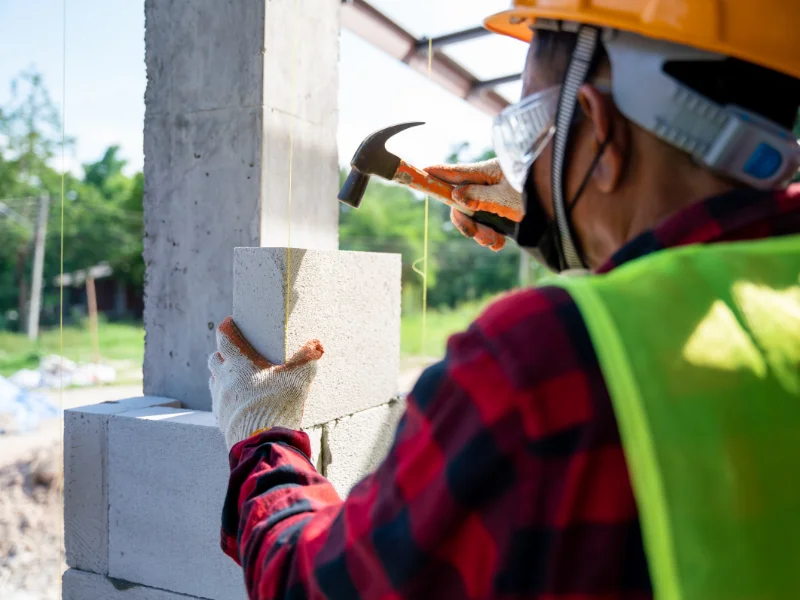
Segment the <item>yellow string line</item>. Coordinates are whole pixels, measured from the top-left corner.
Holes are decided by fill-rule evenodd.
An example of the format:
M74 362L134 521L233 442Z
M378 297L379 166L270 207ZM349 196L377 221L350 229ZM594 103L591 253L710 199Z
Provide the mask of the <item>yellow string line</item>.
M59 487L63 505L64 479L64 458L63 454L64 440L64 405L63 394L64 390L63 373L63 356L64 352L63 331L64 296L64 266L65 212L65 188L66 166L65 152L66 138L65 132L66 126L66 26L67 0L63 0L62 16L63 20L62 39L62 87L61 168L60 247L59 315L59 340L60 372L59 395L60 434L59 434L61 457L59 468ZM65 536L64 529L64 515L62 509L59 513L59 542L57 572L57 584L60 591L61 567L64 561Z
M426 196L424 202L424 231L423 254L423 269L424 273L423 280L422 320L421 347L421 353L425 357L426 343L427 319L427 304L428 282L428 242L429 220L429 197Z
M429 232L429 202L430 198L426 194L424 202L424 230L423 253L423 272L424 270L423 285L422 318L421 349L421 354L425 357L426 345L427 317L428 274ZM429 81L432 77L432 71L433 53L432 38L429 38L428 45L428 75Z
M289 361L289 327L291 284L291 242L290 238L291 230L291 212L293 192L293 164L296 99L296 56L298 32L298 21L297 0L293 1L293 36L291 56L290 99L290 109L289 152L288 187L287 215L286 220L287 227L286 250L286 277L284 293L285 301L284 348L284 362Z
M424 220L423 257L417 260L412 263L412 270L422 278L423 285L422 296L422 307L420 341L420 354L425 357L427 322L427 305L428 283L428 267L429 215L429 195L424 198ZM432 77L433 47L431 38L428 42L428 75L429 81ZM419 262L423 262L423 267L421 271L418 267Z

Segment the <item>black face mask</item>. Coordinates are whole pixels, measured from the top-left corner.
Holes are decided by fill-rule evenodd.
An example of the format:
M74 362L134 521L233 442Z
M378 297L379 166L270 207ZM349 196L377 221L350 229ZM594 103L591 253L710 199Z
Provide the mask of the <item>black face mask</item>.
M541 199L535 186L534 165L530 166L526 180L523 195L523 201L525 205L525 215L517 230L517 243L523 248L536 260L552 271L559 273L565 270L567 266L562 250L561 239L556 221L549 218L543 208ZM566 212L568 219L581 196L603 154L612 137L610 130L607 138L601 143L596 155L575 195L574 200L566 205Z
M560 238L555 220L550 220L542 207L542 203L535 184L533 164L527 175L523 196L525 207L525 216L519 225L517 235L517 242L523 248L536 260L554 272L559 272L563 270L561 255L561 247Z

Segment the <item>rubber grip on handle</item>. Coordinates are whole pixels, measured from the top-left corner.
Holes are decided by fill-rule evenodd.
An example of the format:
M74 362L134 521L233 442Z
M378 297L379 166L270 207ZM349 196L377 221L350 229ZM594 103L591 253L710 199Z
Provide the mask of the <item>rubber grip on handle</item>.
M479 211L472 214L471 218L478 223L484 225L497 232L507 237L515 238L518 224L511 220L489 212L483 211Z

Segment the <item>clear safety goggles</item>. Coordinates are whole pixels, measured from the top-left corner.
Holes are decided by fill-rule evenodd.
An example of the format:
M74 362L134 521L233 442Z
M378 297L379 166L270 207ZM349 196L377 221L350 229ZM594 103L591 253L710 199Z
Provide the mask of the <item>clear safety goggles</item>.
M512 187L521 193L531 166L551 140L555 132L555 119L561 90L561 86L557 85L538 92L507 108L496 117L493 127L493 146L504 175Z

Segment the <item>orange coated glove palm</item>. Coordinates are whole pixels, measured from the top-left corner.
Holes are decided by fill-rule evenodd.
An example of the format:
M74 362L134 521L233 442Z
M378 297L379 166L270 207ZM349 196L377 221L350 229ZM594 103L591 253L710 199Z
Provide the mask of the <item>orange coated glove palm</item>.
M217 341L218 351L210 356L208 364L211 375L209 382L212 398L212 408L229 448L259 431L276 426L299 430L301 426L304 404L317 369L317 360L322 356L324 351L319 341L311 340L283 365L274 365L258 353L244 337L232 319L228 317L217 329Z
M493 160L472 164L438 165L425 169L430 175L456 186L452 196L454 201L461 206L472 211L484 211L496 214L519 223L524 215L522 196L506 180L497 160ZM502 249L506 242L505 237L486 226L478 223L457 209L451 209L451 221L463 235L474 239L478 243L495 251Z

